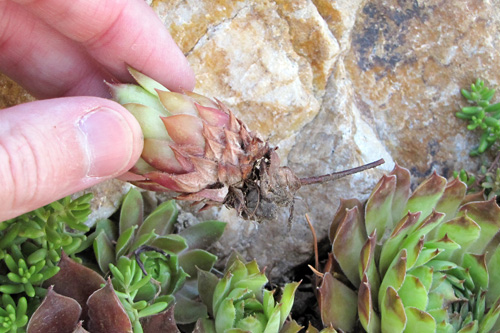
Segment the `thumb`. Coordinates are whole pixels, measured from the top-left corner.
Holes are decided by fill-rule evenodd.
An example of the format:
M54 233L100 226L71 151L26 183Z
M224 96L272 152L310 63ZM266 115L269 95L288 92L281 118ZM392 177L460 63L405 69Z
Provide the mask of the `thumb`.
M118 104L108 100L94 97L71 97L32 102L0 110L0 222L9 219L91 186L103 180L117 176L129 170L139 157L142 150L143 140L139 125L131 114L124 108Z

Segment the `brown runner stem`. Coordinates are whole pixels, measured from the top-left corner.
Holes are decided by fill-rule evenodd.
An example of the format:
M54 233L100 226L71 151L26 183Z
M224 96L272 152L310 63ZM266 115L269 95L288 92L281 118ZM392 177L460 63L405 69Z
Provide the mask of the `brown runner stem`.
M315 268L318 272L319 270L319 262L318 245L316 233L314 228L307 214L305 214L306 220L312 233L313 239L313 245L315 257Z
M303 178L300 179L302 185L307 185L323 183L339 179L349 175L364 171L375 167L385 163L384 159L379 159L379 160L357 167L346 170L325 175Z

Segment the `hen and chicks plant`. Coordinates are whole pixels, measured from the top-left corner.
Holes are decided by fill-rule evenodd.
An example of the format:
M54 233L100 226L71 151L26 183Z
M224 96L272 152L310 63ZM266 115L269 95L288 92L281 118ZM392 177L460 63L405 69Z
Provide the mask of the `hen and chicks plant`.
M409 171L396 165L391 173L382 177L364 205L354 199L342 201L330 229L332 251L319 288L319 303L323 323L347 332L363 330L370 332L487 332L500 329L497 319L500 314L500 255L499 239L496 235L500 230L500 210L494 198L483 202L482 194L467 195L467 185L456 178L450 182L434 173L411 192Z

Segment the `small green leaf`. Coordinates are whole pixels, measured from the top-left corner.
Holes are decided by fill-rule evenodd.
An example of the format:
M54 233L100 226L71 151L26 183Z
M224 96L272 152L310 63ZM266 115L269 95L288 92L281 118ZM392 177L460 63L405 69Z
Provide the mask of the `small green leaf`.
M234 304L232 299L225 299L221 301L221 302L216 313L215 318L215 326L217 332L223 332L227 329L229 329L233 327L235 323L235 319L236 315Z
M140 193L137 189L131 188L123 200L122 206L120 211L119 232L121 234L131 227L135 226L139 226L143 221L143 214L144 206L142 197Z
M381 326L382 332L403 332L406 326L407 319L405 311L404 306L399 296L396 291L393 287L389 286L386 290L384 297L383 303L381 305Z
M226 222L214 221L205 221L192 226L181 231L179 235L186 239L188 246L192 249L196 248L205 249L214 244L222 235L226 226Z
M173 231L173 227L176 221L177 221L178 211L176 204L174 200L169 200L161 204L147 217L139 228L137 232L137 236L139 237L143 235L148 234L155 230L157 235L161 236L169 234Z
M357 294L341 282L334 278L330 273L326 273L323 277L323 281L318 291L321 296L320 300L321 318L325 326L331 325L345 331L352 331L356 322L357 312ZM342 304L342 306L338 306L338 304Z
M139 318L140 318L157 314L166 309L168 305L168 303L164 302L157 302L153 304L152 304L141 310L138 313Z
M406 327L404 331L406 333L436 332L436 321L431 315L420 308L410 307L406 307L405 309L406 319L407 317Z
M97 236L94 241L93 246L98 265L102 272L107 272L109 268L110 263L114 262L115 258L114 248L109 239L104 231L101 231Z
M210 271L213 267L217 260L217 256L203 250L195 249L196 250L191 250L181 254L178 256L179 260L179 264L183 269L191 278L195 278L197 274L197 268L202 269L200 270Z
M116 255L116 259L127 253L127 251L132 244L134 239L134 232L137 227L137 225L135 225L130 227L122 233L119 236L115 246Z

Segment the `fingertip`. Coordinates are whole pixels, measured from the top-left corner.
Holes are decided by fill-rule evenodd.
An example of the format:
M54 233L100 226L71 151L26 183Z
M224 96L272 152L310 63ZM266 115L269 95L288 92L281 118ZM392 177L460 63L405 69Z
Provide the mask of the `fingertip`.
M126 172L133 166L140 156L142 149L143 141L141 129L135 118L123 107L116 103L106 103L106 105L101 106L83 115L78 122L78 127L83 135L83 147L88 159L88 169L86 175L89 177L116 177Z
M110 178L116 177L128 171L135 163L141 154L143 142L142 133L136 120L126 109L117 103L105 99L89 97L74 97L32 102L5 109L0 112L0 179L2 179L2 191L0 191L0 222L37 208Z

